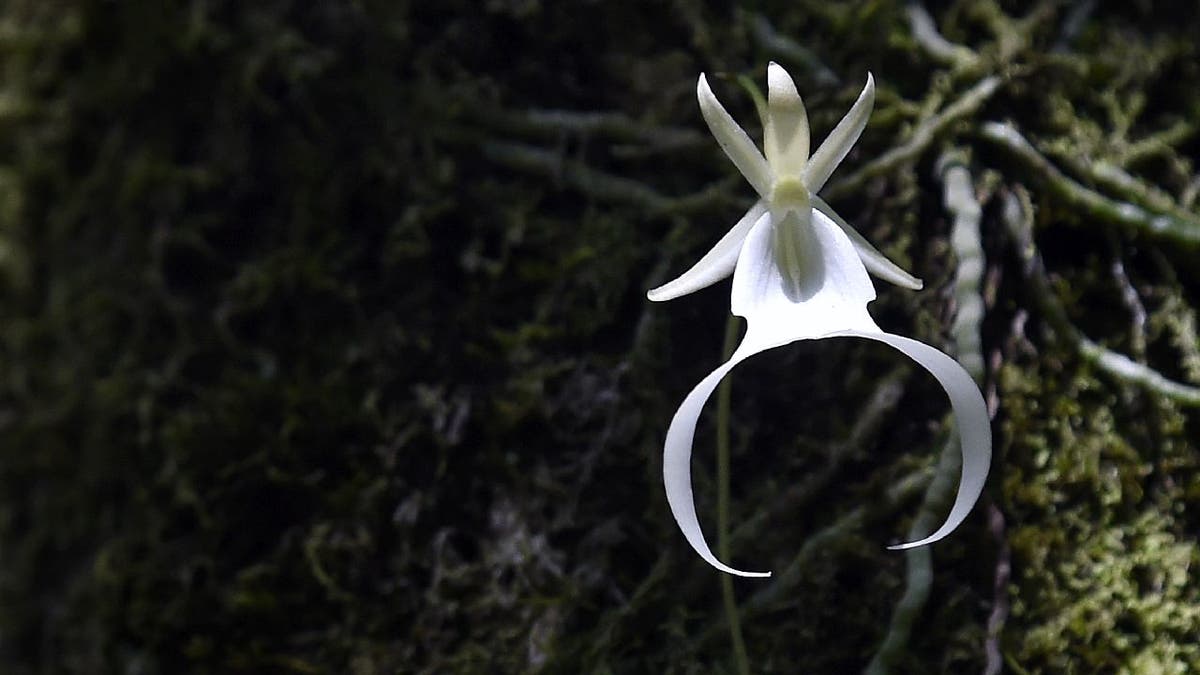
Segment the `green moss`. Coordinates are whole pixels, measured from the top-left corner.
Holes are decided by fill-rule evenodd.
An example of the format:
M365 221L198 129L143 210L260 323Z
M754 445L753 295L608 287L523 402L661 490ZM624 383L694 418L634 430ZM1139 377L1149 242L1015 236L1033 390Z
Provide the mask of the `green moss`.
M1109 385L1077 367L1056 371L1040 368L1027 371L1012 363L1001 370L1000 382L1006 406L1005 435L1009 440L1005 464L1004 496L1014 524L1010 539L1013 552L1013 621L1023 628L1008 633L1007 653L1030 672L1064 672L1079 668L1133 673L1190 672L1200 666L1200 652L1186 637L1200 630L1200 588L1195 571L1200 552L1188 536L1195 506L1187 497L1172 456L1195 453L1180 434L1179 413L1158 402L1153 413L1138 414L1130 403L1120 404Z

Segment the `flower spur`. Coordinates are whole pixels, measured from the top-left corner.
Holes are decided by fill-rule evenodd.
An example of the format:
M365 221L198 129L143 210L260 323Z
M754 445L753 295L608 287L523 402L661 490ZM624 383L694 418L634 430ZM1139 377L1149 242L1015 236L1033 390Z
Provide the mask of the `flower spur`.
M928 544L947 536L964 520L983 489L990 463L991 445L990 421L982 396L969 374L951 357L920 341L882 331L865 309L876 296L867 272L905 288L919 290L923 283L887 259L816 195L862 133L874 103L874 84L870 74L861 95L819 148L809 157L809 130L806 110L789 74L774 62L768 66L768 95L764 121L764 146L762 154L717 100L702 73L696 89L702 114L718 143L759 195L759 200L701 260L675 280L647 292L651 301L663 301L686 295L732 275L731 312L747 320L746 334L730 358L696 385L673 416L664 444L664 480L669 506L688 542L705 561L723 572L748 577L770 576L770 572L745 572L726 565L714 556L701 530L694 503L690 462L695 429L701 410L722 378L742 361L760 352L801 340L835 337L857 337L883 342L900 351L929 371L948 393L959 432L963 462L958 493L945 523L924 539L890 547L898 550Z

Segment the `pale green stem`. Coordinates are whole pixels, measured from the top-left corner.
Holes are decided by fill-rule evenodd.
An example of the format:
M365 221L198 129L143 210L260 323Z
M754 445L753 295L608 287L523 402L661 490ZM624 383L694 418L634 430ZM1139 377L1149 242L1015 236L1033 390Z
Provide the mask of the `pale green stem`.
M913 38L932 58L944 64L949 65L956 71L966 71L978 65L979 57L975 52L964 46L950 42L940 34L933 19L920 2L910 2L905 9Z
M806 539L796 554L786 566L773 572L772 583L762 586L743 603L740 610L743 615L752 616L795 608L796 588L810 570L815 559L827 552L835 542L847 540L859 535L866 524L886 513L890 513L901 503L907 501L919 493L929 482L931 471L925 468L915 470L889 485L878 498L856 507L842 515L835 521ZM706 627L694 641L695 646L705 644L713 640L721 627L716 622Z
M1131 203L1111 199L1076 182L1068 177L1047 159L1014 127L1008 124L987 121L979 128L982 138L1004 147L1029 168L1038 174L1048 189L1056 196L1090 216L1132 228L1150 235L1162 237L1181 243L1193 245L1200 243L1200 222L1192 217L1184 218L1168 213L1156 213Z
M730 501L731 463L730 432L731 380L725 377L719 385L717 397L717 555L723 560L730 560ZM721 574L722 595L733 648L736 667L739 675L749 675L750 671L747 652L741 629L734 589L732 575ZM726 325L723 350L723 360L729 360L736 346L739 335L739 319L731 314Z
M944 205L954 218L950 239L957 263L954 289L957 311L952 331L957 358L977 382L982 381L985 371L980 340L980 325L985 311L980 289L985 268L980 232L981 208L975 196L973 181L961 159L948 153L939 162L944 189ZM887 635L866 670L867 675L886 675L906 649L916 619L927 603L933 580L932 557L928 546L906 550L907 571L905 591L894 609ZM921 508L908 533L910 539L922 537L938 524L942 508L953 496L961 461L957 440L951 437L943 446L934 477L926 490Z
M1005 199L1003 218L1022 261L1026 280L1031 286L1031 295L1045 318L1058 335L1073 344L1081 357L1120 381L1138 386L1187 406L1200 406L1200 388L1170 380L1153 369L1116 352L1109 350L1088 338L1072 324L1049 283L1032 235L1032 206L1012 194Z
M1084 177L1092 183L1108 192L1117 198L1123 199L1152 211L1163 213L1170 213L1183 220L1197 220L1195 216L1187 213L1177 205L1170 195L1158 187L1135 177L1119 166L1104 159L1093 159L1073 148L1069 148L1064 145L1063 149L1053 148L1054 156L1074 173Z
M794 589L809 570L815 556L822 552L828 552L834 542L843 541L861 532L870 519L892 511L897 504L914 496L929 482L930 474L929 469L917 469L887 487L879 498L854 508L826 527L807 538L789 564L772 575L773 583L754 593L743 606L743 611L751 615L773 610L777 611L788 603L795 603L795 593L789 595L788 589Z
M1119 163L1126 166L1132 163L1142 161L1149 158L1167 154L1174 148L1185 142L1200 129L1195 122L1188 120L1179 120L1171 126L1147 136L1130 144L1116 158Z

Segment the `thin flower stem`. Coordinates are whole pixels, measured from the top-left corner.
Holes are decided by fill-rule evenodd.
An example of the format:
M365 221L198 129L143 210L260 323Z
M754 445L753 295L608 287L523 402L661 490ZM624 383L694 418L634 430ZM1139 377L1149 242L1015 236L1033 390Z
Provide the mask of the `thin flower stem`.
M730 559L730 484L731 480L730 439L731 380L727 378L720 383L717 394L717 555L723 560ZM749 675L750 671L748 657L741 629L734 589L732 575L721 574L722 594L738 675ZM740 321L731 314L727 320L723 349L723 360L728 360L735 349L739 335Z
M806 538L800 549L787 565L773 574L772 583L760 587L741 605L741 612L748 616L758 616L770 612L794 609L796 600L795 590L818 557L829 550L835 542L851 540L860 534L865 526L885 514L892 513L898 504L909 500L923 491L933 474L930 467L914 470L886 488L880 498L854 508L829 525ZM720 628L714 621L694 640L697 645L705 644L714 639Z

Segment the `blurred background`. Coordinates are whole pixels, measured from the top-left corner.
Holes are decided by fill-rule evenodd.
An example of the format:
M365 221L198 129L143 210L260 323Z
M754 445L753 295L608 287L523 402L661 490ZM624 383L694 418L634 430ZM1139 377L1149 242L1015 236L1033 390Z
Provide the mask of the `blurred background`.
M1200 212L1199 10L1194 3L934 2L463 1L3 0L0 4L0 667L4 673L1173 673L1200 672L1200 416ZM884 548L943 518L956 453L945 395L932 378L884 346L851 340L809 341L761 355L734 371L730 415L730 563L776 572L770 580L724 580L689 549L666 506L661 480L662 437L681 398L722 360L729 283L665 304L648 303L644 292L684 270L746 210L754 195L707 132L694 97L699 73L752 136L761 133L749 88L763 87L770 59L790 70L808 106L815 145L845 113L871 71L879 89L870 125L821 195L875 245L926 282L920 293L881 284L871 312L884 329L924 340L975 365L994 417L995 453L987 491L963 528L931 548L908 554ZM712 403L698 430L693 467L705 531L717 532L716 426Z

